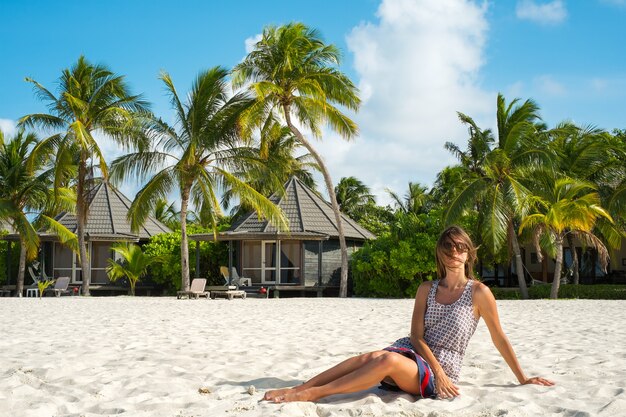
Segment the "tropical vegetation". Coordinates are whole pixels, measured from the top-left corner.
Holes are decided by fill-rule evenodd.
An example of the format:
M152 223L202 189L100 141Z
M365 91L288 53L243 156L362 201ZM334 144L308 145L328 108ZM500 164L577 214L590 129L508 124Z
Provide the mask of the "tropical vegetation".
M319 32L300 23L292 23L281 26L268 26L263 31L262 37L243 61L233 69L233 85L240 88L249 82L249 90L254 94L255 103L245 114L245 125L251 127L264 125L269 119L283 121L315 160L321 170L330 199L338 231L341 253L340 297L345 297L347 293L348 265L348 255L339 206L335 197L333 181L323 159L296 124L309 130L314 137L322 137L322 125L326 124L346 139L354 138L358 133L358 126L341 109L357 110L360 104L357 88L349 78L338 69L340 62L340 52L336 46L324 43Z
M149 256L144 253L139 245L127 242L113 244L112 249L119 257L119 260L109 259L109 264L106 270L111 282L115 282L121 279L126 279L130 286L130 295L134 297L136 284L147 274L149 267L153 264L167 261L167 257L157 256Z
M49 113L30 114L21 118L18 124L27 128L41 128L52 133L48 138L41 141L33 151L35 160L43 155L54 153L57 162L55 166L55 186L70 172L75 174L72 179L76 197L75 209L77 220L77 228L78 250L82 276L82 290L84 295L90 295L90 269L84 230L88 212L88 198L94 176L94 169L98 169L104 179L108 179L108 166L104 155L98 144L97 135L102 134L114 140L124 149L129 149L132 145L145 146L145 120L148 115L148 103L139 95L131 94L123 76L115 74L105 66L92 64L82 55L71 68L63 70L58 80L58 95L54 94L32 78L25 79L33 85L36 96L48 105Z
M40 240L36 230L36 226L46 226L57 233L61 242L75 249L74 237L70 231L48 216L49 212L66 208L74 201L72 192L65 188L60 187L53 193L51 170L46 170L48 160L46 156L37 154L32 151L40 143L34 133L25 133L22 129L12 138L5 138L4 134L0 129L0 220L6 223L16 231L19 237L20 250L18 272L16 284L16 291L19 297L23 293L26 263L34 261L37 257ZM34 216L34 221L28 218Z
M143 179L157 171L138 192L129 210L132 228L136 230L144 223L157 204L173 190L178 190L181 199L180 220L181 238L181 290L188 291L190 282L190 273L187 228L187 214L190 201L216 228L221 211L217 190L221 187L227 187L242 201L283 228L287 227L284 216L266 197L233 173L262 164L261 158L251 148L243 143L240 136L242 115L253 103L245 93L237 93L229 98L227 79L228 71L220 66L200 72L194 82L186 100L181 99L169 74L163 72L160 77L169 95L176 117L176 124L172 127L160 119L153 122L151 131L157 140L150 146L117 158L112 164L112 179L120 181L132 174Z
M347 140L357 137L359 128L349 115L360 107L359 89L340 69L340 52L335 45L325 43L318 31L300 23L266 27L246 58L231 70L217 66L199 72L188 92L181 96L167 71L159 76L170 99L174 117L158 118L141 95L132 94L123 76L81 57L60 75L56 94L28 77L38 99L47 104L48 112L22 116L16 136L7 139L0 131L0 224L18 233L20 258L7 260L18 272L16 290L21 296L25 269L41 250L37 229L52 231L62 243L77 251L82 271L83 295L90 295L89 259L84 231L89 208L90 191L101 181L120 183L132 177L143 183L131 203L128 220L136 233L151 215L172 229L172 233L156 235L141 247L125 242L113 248L121 262L109 261L110 281L127 279L132 293L140 280L159 286L168 293L188 289L191 275L207 277L212 284L220 283L218 268L228 262L226 245L217 241L189 242L189 233L217 234L232 222L221 210L231 210L232 218L252 209L286 233L289 227L282 212L268 198L283 192L283 185L294 175L314 190L320 173L329 196L339 234L341 253L340 297L348 294L348 256L341 217L342 212L378 236L352 255L351 276L354 293L360 296L412 297L421 281L435 278L434 246L441 229L453 223L463 226L479 246L479 274L503 264L517 281L518 290L493 290L500 297L526 298L607 294L618 299L622 293L613 289L589 290L580 285L582 265L590 259L608 272L609 257L624 242L626 223L626 130L607 131L566 121L549 128L542 120L539 105L532 100L495 98L495 129L482 128L470 115L458 112L459 123L467 128L466 144L447 142L443 145L458 162L439 171L432 186L411 181L403 192L388 190L387 205L378 205L370 188L355 176L343 177L335 184L323 159L310 140L322 138L326 125ZM533 246L538 260L554 258L555 267L552 285L534 285L538 278L525 269L523 248ZM109 164L98 141L105 136L115 141L125 153ZM77 214L76 236L53 219L62 210ZM0 281L4 277L10 242L0 245Z

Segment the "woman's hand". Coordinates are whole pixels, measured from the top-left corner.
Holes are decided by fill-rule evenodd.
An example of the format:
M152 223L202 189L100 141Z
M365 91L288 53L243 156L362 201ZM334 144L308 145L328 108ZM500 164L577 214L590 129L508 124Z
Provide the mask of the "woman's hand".
M531 377L533 378L528 378L523 381L521 385L533 384L547 386L551 386L555 385L555 383L551 381L541 377Z
M435 391L439 399L450 399L460 395L459 388L455 385L451 381L443 371L439 374L435 374Z

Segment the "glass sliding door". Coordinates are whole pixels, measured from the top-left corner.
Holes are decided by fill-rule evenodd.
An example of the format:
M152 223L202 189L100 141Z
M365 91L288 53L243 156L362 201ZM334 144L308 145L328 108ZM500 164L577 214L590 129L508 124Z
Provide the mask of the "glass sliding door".
M276 284L301 284L302 254L302 245L300 241L266 241L242 241L242 268L241 275L252 279L252 283L257 285Z

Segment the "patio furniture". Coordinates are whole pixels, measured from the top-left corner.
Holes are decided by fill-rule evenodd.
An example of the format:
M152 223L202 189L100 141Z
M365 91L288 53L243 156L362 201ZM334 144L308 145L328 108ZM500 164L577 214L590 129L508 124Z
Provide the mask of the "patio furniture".
M240 298L245 299L246 297L246 292L242 290L214 290L209 293L212 300L218 297L225 298L229 299L227 300L231 300L234 298Z
M205 290L207 279L196 278L192 280L190 288L188 291L178 291L177 295L177 299L180 299L186 296L188 299L194 298L198 299L200 297L204 297L209 298L210 292Z
M53 288L49 288L44 291L43 295L52 291L56 297L60 297L62 294L66 294L70 295L73 293L68 288L70 280L70 277L59 277L56 282Z
M248 286L248 287L252 285L252 279L245 277L240 277L235 267L231 268L232 275L229 275L227 266L221 266L220 271L225 281L225 285L229 285L229 281L231 286L235 286L237 289L242 286Z

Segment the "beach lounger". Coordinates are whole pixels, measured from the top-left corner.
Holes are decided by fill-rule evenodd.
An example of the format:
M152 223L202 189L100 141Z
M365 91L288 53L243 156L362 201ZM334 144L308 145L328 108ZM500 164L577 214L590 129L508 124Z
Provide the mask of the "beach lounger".
M45 290L43 295L53 292L56 297L60 297L61 295L66 294L71 295L72 293L68 288L70 280L70 277L59 277L56 282L53 288L49 288Z
M251 286L252 282L250 278L240 277L235 267L232 267L231 270L232 274L228 274L228 268L225 266L221 266L220 271L225 281L225 285L235 286L237 290L240 286Z
M206 283L207 279L196 278L192 280L191 285L189 291L178 291L177 298L180 299L186 296L190 299L193 298L205 297L208 299L211 292L205 291Z
M211 299L214 299L218 297L225 298L231 300L234 298L240 298L245 299L246 297L246 292L242 290L211 290L210 295Z

